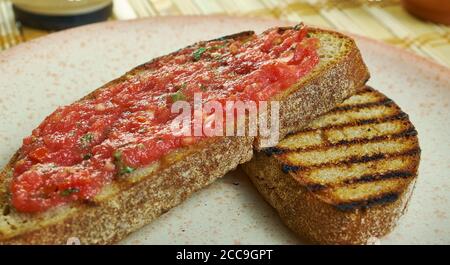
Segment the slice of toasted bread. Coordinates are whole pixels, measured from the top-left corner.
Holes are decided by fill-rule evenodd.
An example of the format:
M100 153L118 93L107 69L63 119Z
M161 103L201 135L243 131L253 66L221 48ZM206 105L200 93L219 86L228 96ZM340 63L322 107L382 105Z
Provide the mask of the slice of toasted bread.
M312 121L306 128L288 136L275 147L266 149L256 154L252 160L242 166L264 198L276 209L286 225L301 236L313 242L328 244L361 244L390 232L405 209L415 183L419 163L420 151L416 130L409 120L407 115L392 101L380 93L370 88L366 87L326 114Z
M20 150L12 158L0 175L0 208L3 212L0 216L0 243L65 244L70 237L77 237L82 244L93 243L111 243L117 241L151 221L166 211L180 203L193 192L209 184L240 164L249 160L253 151L254 137L215 137L168 154L159 161L135 171L125 179L116 181L103 188L102 192L89 202L75 202L54 208L42 213L28 214L16 211L10 202L9 184L13 178L12 167L17 160ZM282 134L286 134L294 125L305 124L314 117L329 110L346 97L359 89L369 78L367 69L353 40L339 33L317 29L311 29L310 34L320 39L319 57L320 61L313 71L274 99L281 100L281 125ZM145 64L134 69L122 77L107 84L82 99L88 99L95 96L97 92L146 71ZM255 33L245 32L223 38L235 40Z

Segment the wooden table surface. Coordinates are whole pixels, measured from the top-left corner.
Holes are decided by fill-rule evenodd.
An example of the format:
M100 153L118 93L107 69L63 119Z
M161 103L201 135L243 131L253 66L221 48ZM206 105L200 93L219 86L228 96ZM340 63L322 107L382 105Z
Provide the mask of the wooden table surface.
M443 65L450 67L450 27L423 21L411 16L403 9L399 0L331 0L327 1L319 0L114 0L114 11L111 19L116 20L130 19L154 16L218 14L272 18L299 22L341 30L377 39L412 51L422 56L427 57ZM9 0L0 0L0 50L7 49L22 42L51 33L22 26L15 21L10 2Z

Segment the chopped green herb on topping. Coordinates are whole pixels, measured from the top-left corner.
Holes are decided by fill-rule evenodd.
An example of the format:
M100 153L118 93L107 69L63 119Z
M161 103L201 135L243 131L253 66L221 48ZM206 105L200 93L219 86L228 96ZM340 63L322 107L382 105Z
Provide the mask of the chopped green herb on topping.
M135 170L134 168L127 166L125 166L121 168L120 171L120 175L131 173Z
M184 94L183 93L183 88L184 90L187 86L187 83L182 83L181 85L177 85L174 87L178 89L177 92L171 95L172 101L173 102L175 102L179 100L184 100L185 98Z
M94 138L94 137L93 133L87 133L80 138L81 147L83 148L87 148L90 144Z
M205 92L207 89L207 88L204 84L200 84L200 87L201 91Z
M303 25L302 24L298 24L294 26L294 30L300 30L301 29Z
M74 193L78 193L80 190L77 188L69 188L67 189L66 189L60 192L60 195L64 197L70 196L70 195Z
M115 162L116 166L119 170L118 171L119 175L121 175L133 172L135 169L131 167L124 164L122 160L122 153L120 150L116 150L113 155Z
M196 61L200 60L201 56L207 49L205 47L201 47L199 48L195 51L194 51L192 55L195 61Z
M83 160L87 160L91 158L92 156L92 154L88 153L83 155Z
M184 100L185 98L185 97L182 91L180 90L182 89L179 90L175 93L171 95L172 101L175 102L180 100Z

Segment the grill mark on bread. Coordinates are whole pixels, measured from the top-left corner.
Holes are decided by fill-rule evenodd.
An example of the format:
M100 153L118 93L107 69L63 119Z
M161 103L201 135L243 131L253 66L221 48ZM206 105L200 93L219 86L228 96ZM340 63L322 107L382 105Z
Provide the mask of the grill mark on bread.
M393 179L397 178L401 179L405 179L410 178L414 176L411 172L407 171L397 170L395 171L389 171L385 173L381 174L368 174L353 178L342 181L337 183L327 184L321 184L315 183L306 185L307 188L312 191L324 191L322 190L333 188L345 186L349 184L376 182L382 180Z
M393 202L397 200L400 194L396 193L392 192L393 193L388 193L372 198L364 200L358 200L350 202L341 203L334 205L336 208L342 211L350 211L359 208L365 209L374 206L388 203Z
M380 154L376 154L372 156L368 156L354 157L346 161L340 162L342 164L349 164L374 161L388 157L395 157L409 155L416 155L420 153L420 149L419 148L415 148L404 152L394 153L389 155L381 153Z
M323 130L336 129L349 127L356 126L365 125L375 123L379 123L391 121L408 121L409 116L405 113L401 112L391 116L385 116L381 118L366 119L358 120L346 123L338 124L332 124L327 126L314 128L307 128L301 131L303 132L301 133L315 131L319 129ZM295 133L291 133L290 136L295 135Z
M332 185L333 184L343 182L350 179L360 178L361 176L368 175L375 175L386 174L387 172L398 171L410 171L415 168L418 160L417 155L411 154L406 155L392 156L382 159L375 160L367 162L354 163L350 164L343 164L331 165L328 167L310 167L298 172L295 176L296 179L301 178L302 182L307 185L314 184Z
M365 182L363 183L373 182L379 180L389 179L398 178L408 178L412 176L412 173L408 171L391 171L384 174L374 175L365 175L360 178L354 179L350 179L343 182L343 184L347 184L360 183Z
M343 105L335 107L333 111L334 113L343 111L347 111L357 109L368 108L376 106L391 106L394 104L392 100L387 98L385 98L378 101L366 103L357 104Z
M353 124L362 124L378 120L401 119L407 119L408 117L405 113L401 111L399 107L390 99L368 87L366 87L355 94L342 103L337 105L334 109L313 122L301 131L313 131L319 128L325 128L341 126L347 126ZM331 118L334 116L350 119L348 122L332 121L327 121L327 118ZM364 112L369 113L369 117L364 118L358 117L358 114L363 115ZM380 107L387 107L384 112L380 112ZM389 115L388 111L392 112L392 115ZM358 99L357 97L362 97L362 99ZM324 125L320 123L326 123Z
M417 135L417 132L413 126L406 120L393 120L392 121L384 122L376 121L362 125L354 126L350 125L338 128L332 126L326 129L316 130L298 134L290 137L292 139L285 140L276 147L273 147L265 151L267 155L279 155L291 152L300 151L304 151L325 149L328 147L335 147L341 145L348 145L356 143L366 143L372 141L382 140L390 138L395 138L407 136L413 136ZM302 137L308 137L307 133L316 138L320 136L320 142L316 144L310 141L307 143L305 147L299 146L290 147L295 144L289 143L293 139L298 141ZM357 137L349 137L345 135L345 130L349 131L364 130L373 134L375 136L362 135L362 133L358 133ZM377 131L377 127L380 127L384 125L394 127L391 131L381 128L382 132ZM347 138L350 140L337 140L332 138L339 138L332 133L340 133L345 136L341 138ZM311 134L315 132L316 135Z
M331 187L322 191L316 191L315 194L320 197L326 198L326 199L331 205L335 205L358 201L361 202L367 201L381 196L384 194L391 193L400 194L404 189L406 184L410 182L409 179L397 178L393 178L389 179L385 179L367 183L362 182L362 183L349 184L335 187Z
M401 152L405 152L410 150L409 148L412 144L417 149L417 143L414 135L406 137L403 133L401 135L386 137L381 137L378 139L352 141L334 145L323 146L316 148L305 150L301 150L298 152L293 151L280 155L281 160L286 161L286 164L306 167L329 163L339 163L342 161L356 162L365 157L369 158L379 155L383 156L397 153L396 150L403 149Z
M261 150L268 156L277 155L281 154L285 152L282 148L274 147L268 147L270 148L265 148Z
M282 167L283 165L291 169L287 171L290 172L308 171L327 167L331 167L343 165L350 165L356 163L362 163L375 161L387 158L392 158L406 156L414 156L419 155L421 150L417 147L403 152L393 153L389 154L379 153L373 155L361 156L355 156L348 159L337 162L332 161L330 162L318 164L307 166L302 166L293 164L289 164L287 161L283 161Z
M343 125L360 121L369 120L376 120L382 118L391 117L399 115L402 111L396 106L391 104L392 105L377 105L369 107L356 108L348 110L343 110L333 111L326 114L322 116L317 120L313 121L310 125L305 128L305 130L315 130L328 127L333 126ZM341 121L337 119L345 119Z
M282 165L282 170L284 173L295 172L296 172L303 168L302 167L293 165L285 164Z
M363 144L375 142L379 142L390 139L398 139L410 136L417 136L417 131L413 128L411 128L403 132L397 134L378 136L376 136L370 139L361 138L357 138L352 140L345 140L339 141L335 143L326 143L323 145L315 147L312 147L304 149L296 149L301 151L320 150L325 150L331 148L342 146L348 146L358 144ZM292 151L297 151L295 150L289 150Z

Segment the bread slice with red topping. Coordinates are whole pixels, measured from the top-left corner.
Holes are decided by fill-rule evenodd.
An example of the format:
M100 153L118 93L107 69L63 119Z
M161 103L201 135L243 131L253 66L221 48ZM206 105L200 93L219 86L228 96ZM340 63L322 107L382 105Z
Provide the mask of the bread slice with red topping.
M254 146L258 146L258 139L252 136L231 137L175 138L164 130L150 131L156 128L161 128L170 117L166 110L175 102L181 99L189 100L193 92L203 91L213 99L225 94L230 98L280 101L280 131L281 137L294 128L305 126L311 119L329 110L362 87L370 76L353 39L339 33L311 28L306 36L305 28L297 26L293 28L275 28L256 36L253 32L244 32L214 40L195 44L168 55L160 57L134 69L69 106L59 109L52 114L27 139L0 174L0 244L65 244L69 238L76 237L84 244L102 244L116 242L180 203L195 191L206 186L240 164L251 159ZM246 57L247 48L254 44L266 54L257 53L254 57ZM267 54L271 56L269 66L256 62ZM152 94L152 101L145 102L147 94ZM151 125L156 119L156 126Z
M405 113L390 99L371 88L367 87L346 100L331 111L312 121L307 127L288 136L276 146L255 154L253 159L242 166L263 197L278 211L280 216L287 226L304 238L316 243L329 244L364 244L385 235L392 230L405 210L415 183L420 156L420 149L416 131Z

